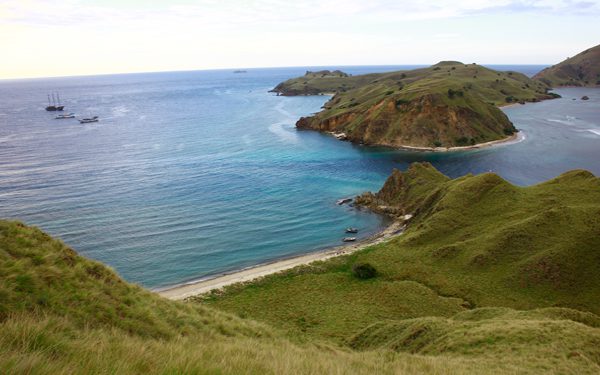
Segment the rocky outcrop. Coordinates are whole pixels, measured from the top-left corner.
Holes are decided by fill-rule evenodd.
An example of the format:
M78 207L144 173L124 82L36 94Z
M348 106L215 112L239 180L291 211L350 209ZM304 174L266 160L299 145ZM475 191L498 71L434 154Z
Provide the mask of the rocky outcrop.
M405 219L410 218L417 214L419 210L426 206L424 202L431 198L432 194L450 179L438 171L430 163L424 162L422 163L414 163L404 172L394 169L380 190L376 193L367 192L360 195L355 198L355 205L366 207L375 212L396 218Z

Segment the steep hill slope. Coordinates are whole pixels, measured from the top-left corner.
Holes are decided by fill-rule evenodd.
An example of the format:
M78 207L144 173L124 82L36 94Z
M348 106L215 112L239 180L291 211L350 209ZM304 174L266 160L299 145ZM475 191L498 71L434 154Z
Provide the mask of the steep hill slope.
M562 62L551 67L546 68L534 76L533 78L553 87L566 86L600 86L600 44L582 52L573 57L567 59Z
M517 72L499 72L474 64L467 65L457 62L442 62L428 68L412 70L345 77L331 74L317 75L308 73L303 77L292 79L278 85L273 91L283 95L299 95L329 93L336 93L324 106L322 111L313 116L301 118L296 124L297 128L343 133L346 138L357 143L398 147L444 148L473 145L507 138L517 131L507 117L497 106L513 103L548 99L554 97L547 93L547 86L539 81L534 81Z

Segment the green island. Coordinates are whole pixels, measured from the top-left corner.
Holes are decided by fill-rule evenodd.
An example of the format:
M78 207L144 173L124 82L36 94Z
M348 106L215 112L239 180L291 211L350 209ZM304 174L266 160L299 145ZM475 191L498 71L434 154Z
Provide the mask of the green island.
M284 96L334 94L318 114L299 119L296 125L298 129L310 129L334 133L339 138L367 145L389 146L441 151L456 147L468 148L474 146L513 139L517 130L508 118L498 107L509 104L532 102L553 98L558 96L549 92L550 86L539 80L533 80L520 73L496 71L476 64L465 64L453 61L444 61L430 67L413 70L351 76L338 71L307 72L305 76L291 79L277 85L272 91Z
M75 251L37 229L18 222L0 221L0 368L9 373L63 374L76 373L191 373L195 374L216 373L387 373L476 374L505 372L563 374L596 374L600 363L600 275L597 271L600 260L600 180L587 171L574 170L535 186L517 188L493 173L449 179L427 163L413 165L405 172L394 171L380 191L361 195L358 203L409 220L405 232L389 241L352 254L317 262L192 298L185 302L171 301L126 282L102 264L80 257Z
M577 87L584 86L600 86L600 45L588 49L556 65L546 68L534 76L534 79L542 81L544 83L553 87L566 86L573 86Z

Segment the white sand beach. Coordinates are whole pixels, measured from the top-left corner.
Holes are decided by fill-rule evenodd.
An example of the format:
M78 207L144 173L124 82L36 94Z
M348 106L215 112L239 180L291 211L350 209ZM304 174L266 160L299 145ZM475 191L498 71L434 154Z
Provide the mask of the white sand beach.
M279 260L234 272L167 288L155 291L159 294L164 297L175 300L181 300L193 296L209 292L232 284L254 280L258 278L317 261L322 261L337 256L349 254L373 245L381 243L401 234L404 228L404 223L400 222L394 222L381 231L367 238L357 242L334 247L321 251L290 258Z

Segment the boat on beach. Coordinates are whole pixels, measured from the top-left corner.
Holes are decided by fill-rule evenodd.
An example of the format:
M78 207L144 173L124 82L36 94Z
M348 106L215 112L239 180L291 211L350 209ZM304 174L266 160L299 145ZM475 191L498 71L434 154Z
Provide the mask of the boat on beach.
M88 123L98 122L99 121L99 117L97 116L92 116L94 117L86 118L78 119L78 120L81 124Z
M75 118L75 114L73 113L70 113L66 114L61 114L56 116L55 119L64 119Z
M352 242L356 241L356 237L345 237L341 240L344 242Z

